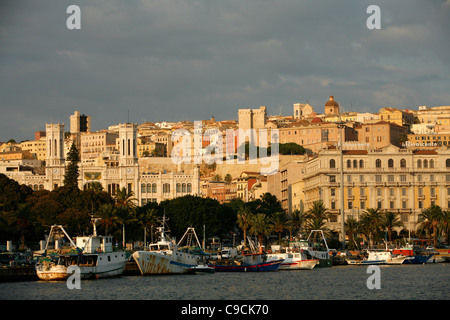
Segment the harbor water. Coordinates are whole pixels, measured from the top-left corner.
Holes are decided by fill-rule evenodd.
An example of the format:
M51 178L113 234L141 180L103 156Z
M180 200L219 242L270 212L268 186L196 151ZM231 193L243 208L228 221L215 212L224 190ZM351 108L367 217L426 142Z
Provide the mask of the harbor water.
M80 289L69 289L66 282L29 281L0 283L0 300L186 300L215 300L219 301L230 300L446 300L450 299L450 265L445 263L419 265L379 265L379 288L369 288L368 281L372 274L368 272L367 266L335 266L328 268L316 268L312 270L243 273L224 273L185 275L147 276L136 275L94 280L82 280Z

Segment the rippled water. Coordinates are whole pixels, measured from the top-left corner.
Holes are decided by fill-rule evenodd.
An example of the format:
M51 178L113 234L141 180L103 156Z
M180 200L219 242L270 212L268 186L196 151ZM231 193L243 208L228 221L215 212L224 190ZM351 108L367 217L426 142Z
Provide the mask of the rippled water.
M82 280L80 289L69 290L64 282L48 282L36 281L5 283L0 283L0 300L45 300L49 299L78 300L267 300L366 300L448 300L450 296L450 264L441 264L380 266L381 276L381 289L368 289L367 280L371 274L367 273L367 266L339 266L309 270L250 273L222 273L195 275L152 276L124 276L110 279Z

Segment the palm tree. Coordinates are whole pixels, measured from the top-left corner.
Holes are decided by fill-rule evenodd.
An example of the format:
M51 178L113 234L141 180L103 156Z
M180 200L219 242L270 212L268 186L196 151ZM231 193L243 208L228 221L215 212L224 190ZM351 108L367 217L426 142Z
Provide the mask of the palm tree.
M302 200L300 203L300 209L297 209L292 212L290 219L291 221L290 228L294 228L292 229L297 230L300 235L303 231L303 229L307 219L307 215L304 211L304 206Z
M369 245L369 247L371 246L372 232L372 222L370 214L366 212L362 214L358 223L359 223L359 232L364 235Z
M369 227L374 243L377 238L378 240L378 235L379 235L383 220L383 213L380 209L376 208L369 208L365 210L365 213L368 214L369 222Z
M123 187L117 191L115 198L116 202L117 212L117 219L121 222L123 229L122 233L123 239L123 247L125 247L125 224L132 221L136 220L131 216L131 212L135 210L137 198L134 198L134 194L132 191L128 191L127 188Z
M354 239L358 233L360 228L360 225L356 218L350 217L348 217L346 221L345 222L345 226L346 234L348 235L349 239L349 247L353 248L356 247Z
M387 211L383 216L383 224L382 222L383 227L387 229L390 243L392 240L392 232L393 228L403 226L402 222L399 219L399 214L395 212L393 212Z
M435 246L436 244L438 235L437 228L439 222L443 217L443 212L439 205L432 205L428 208L423 210L421 214L419 214L419 218L418 220L419 224L418 229L419 233L421 233L425 230L429 232L429 236L430 242L432 239Z
M270 218L270 222L272 225L273 230L278 233L279 237L279 243L281 243L281 233L286 229L288 229L290 222L288 218L284 212L277 212Z
M440 229L443 234L446 234L447 238L447 245L450 241L450 210L447 210L442 212L442 218L440 219L439 226Z
M329 215L328 211L321 200L320 200L313 202L313 206L307 213L307 221L306 228L309 232L312 230L323 230L325 234L329 232L329 231L327 227L326 226L326 221L329 217Z
M242 206L239 210L237 216L237 221L238 225L243 231L244 243L244 247L246 246L247 236L247 231L250 227L250 222L252 215L252 214L249 208Z
M258 237L258 241L261 248L263 244L263 240L264 236L270 235L271 231L273 230L268 217L266 214L262 213L258 213L258 214L253 215L251 221L250 229L249 231L254 235Z
M104 204L99 207L97 214L101 217L101 221L100 223L105 226L105 235L109 235L109 230L116 224L117 220L116 214L117 212L117 208L112 204Z
M141 210L137 215L136 220L140 222L139 223L144 229L144 246L146 247L147 243L146 238L147 232L147 228L150 227L158 225L157 216L157 210L154 208L146 208L145 210Z

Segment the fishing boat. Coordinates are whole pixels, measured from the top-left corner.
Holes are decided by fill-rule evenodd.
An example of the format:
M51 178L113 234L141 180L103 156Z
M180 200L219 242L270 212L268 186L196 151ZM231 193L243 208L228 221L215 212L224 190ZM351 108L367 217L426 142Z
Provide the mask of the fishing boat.
M159 239L157 242L149 245L149 250L137 251L132 255L137 264L142 275L171 274L179 274L192 273L199 264L202 255L190 252L187 248L183 250L171 239L165 228L167 219L163 218L161 226L157 228ZM192 230L192 228L188 228L185 235Z
M284 259L279 269L282 270L312 270L315 266L319 264L319 259L314 259L310 256L308 252L302 250L297 248L290 248L283 249L279 249L274 252L267 254L267 261L274 261ZM274 249L274 247L271 248Z
M221 261L211 261L208 266L214 268L216 272L253 272L274 271L278 271L279 268L283 261L283 259L273 260L271 261L267 259L267 255L262 252L258 253L252 253L242 254L242 259L233 259Z
M394 254L389 250L368 250L366 254L368 255L364 258L360 259L359 257L355 259L351 258L346 259L346 262L350 265L370 265L393 264L403 264L408 258L407 256Z
M425 250L418 246L414 246L408 245L407 246L396 249L395 248L392 252L393 254L402 255L407 257L407 259L405 259L403 263L406 264L424 264L428 262L431 257L433 257L435 253Z
M74 266L79 267L79 274L81 279L90 279L111 277L118 276L122 274L129 257L125 251L114 251L112 245L112 236L98 236L96 230L96 218L92 218L93 228L93 234L89 236L84 236L76 237L74 242L68 234L62 225L52 225L50 232L45 248L36 265L36 273L40 280L67 280L73 273L69 267ZM68 241L68 245L64 246L64 241ZM55 245L51 248L53 241Z
M330 255L330 250L322 230L312 230L308 236L307 240L300 240L295 246L304 251L308 252L311 257L318 260L319 262L316 267L332 267L332 258Z

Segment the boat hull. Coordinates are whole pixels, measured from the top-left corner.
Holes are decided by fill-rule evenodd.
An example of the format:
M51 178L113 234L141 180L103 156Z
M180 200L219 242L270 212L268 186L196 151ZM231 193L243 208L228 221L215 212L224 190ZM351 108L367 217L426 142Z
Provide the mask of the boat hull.
M216 272L257 272L274 271L278 271L283 261L284 260L275 260L277 261L273 261L262 263L250 265L220 265L210 264L209 266L215 269Z
M193 268L198 265L194 261L189 261L193 259L189 259L188 261L183 261L183 259L176 259L169 255L166 255L155 252L142 251L138 251L133 253L133 257L137 264L140 271L142 275L174 274L182 274L191 272Z
M410 256L402 263L405 264L424 264L434 255L416 255L412 256Z
M319 260L304 260L286 263L287 262L282 263L279 269L282 270L311 270L315 268L319 263Z
M81 279L96 279L112 277L120 276L123 272L125 268L127 261L124 261L111 264L107 266L96 266L90 267L78 266L80 271L79 275ZM66 266L57 265L49 268L44 268L36 267L36 274L40 280L51 281L55 281L66 280L75 273L71 272L68 272L68 267Z

